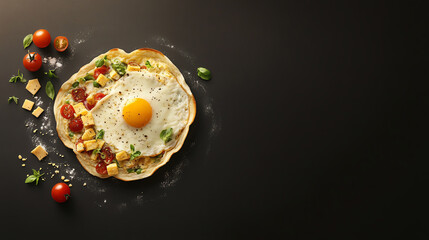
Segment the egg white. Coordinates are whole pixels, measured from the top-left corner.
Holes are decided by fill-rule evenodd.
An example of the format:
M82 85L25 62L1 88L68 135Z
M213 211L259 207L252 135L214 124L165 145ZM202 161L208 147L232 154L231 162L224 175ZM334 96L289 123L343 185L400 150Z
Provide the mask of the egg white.
M95 108L91 110L97 130L103 129L105 132L104 139L109 146L114 148L115 152L124 150L130 153L130 144L134 145L135 149L141 152L141 156L154 156L175 146L177 137L185 126L189 117L189 97L178 82L173 78L143 70L140 72L129 72L115 83L109 94L98 103ZM122 114L123 108L127 101L136 98L141 98L146 100L152 106L152 117L148 124L141 128L136 128L127 124L123 118ZM173 139L166 144L160 137L161 131L169 128L173 129Z

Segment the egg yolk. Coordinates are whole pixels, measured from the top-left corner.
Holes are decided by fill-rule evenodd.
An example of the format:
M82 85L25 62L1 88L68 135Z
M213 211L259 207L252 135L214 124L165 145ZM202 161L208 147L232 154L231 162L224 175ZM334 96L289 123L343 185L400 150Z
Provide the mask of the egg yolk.
M123 108L122 115L127 124L136 128L140 128L146 126L144 125L148 124L151 119L152 115L152 109L149 103L145 100L141 98L136 98L129 100Z

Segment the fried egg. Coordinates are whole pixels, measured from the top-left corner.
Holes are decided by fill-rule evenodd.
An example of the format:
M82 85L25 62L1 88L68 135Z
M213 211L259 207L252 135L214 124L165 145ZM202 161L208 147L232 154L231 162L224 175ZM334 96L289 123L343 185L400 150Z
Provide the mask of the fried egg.
M143 70L140 72L129 72L117 81L112 88L109 94L100 101L95 108L91 110L94 120L95 126L97 130L104 129L104 141L117 151L125 150L131 154L130 145L133 145L136 151L140 151L142 156L155 156L175 146L176 142L176 138L187 124L189 116L189 97L180 84L171 76L167 76ZM172 128L173 133L170 141L166 142L160 137L161 131Z

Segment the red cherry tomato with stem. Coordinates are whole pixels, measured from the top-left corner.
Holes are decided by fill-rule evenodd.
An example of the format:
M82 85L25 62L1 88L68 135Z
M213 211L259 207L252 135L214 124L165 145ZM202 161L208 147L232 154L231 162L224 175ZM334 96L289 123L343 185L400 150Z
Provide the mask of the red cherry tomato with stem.
M75 112L73 106L69 104L66 104L62 106L60 111L62 116L63 117L67 119L71 119L74 115Z
M48 46L50 44L51 38L50 34L47 30L43 29L38 29L33 35L33 42L36 46L40 48L44 48Z
M42 58L39 53L33 52L29 52L24 56L23 60L23 64L26 69L32 72L39 70L42 65Z
M70 189L68 185L64 183L58 183L54 185L51 191L51 195L54 200L59 203L61 203L66 202L71 195L70 194Z

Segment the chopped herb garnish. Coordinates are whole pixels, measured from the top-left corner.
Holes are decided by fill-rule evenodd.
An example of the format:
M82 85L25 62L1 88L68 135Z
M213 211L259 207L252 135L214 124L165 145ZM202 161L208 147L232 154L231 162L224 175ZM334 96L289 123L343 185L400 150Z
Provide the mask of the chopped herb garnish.
M84 80L88 81L89 80L95 80L94 76L89 74L87 74L84 78Z
M84 77L80 77L77 81L80 83L82 83L82 84L86 82L86 79Z
M145 63L145 66L148 68L152 68L152 66L150 62L149 61L148 59Z
M21 74L18 68L18 74L16 77L15 75L10 78L9 82L14 83L18 82L16 81L18 80L23 83L25 83L27 80L24 78L22 72Z
M38 184L39 178L44 175L44 173L42 174L39 173L41 172L34 169L33 170L32 168L33 174L28 176L25 181L25 183L30 183L35 182L37 186Z
M8 98L8 103L11 103L12 101L16 103L14 104L18 104L18 99L20 99L15 96L12 96Z
M102 86L97 82L95 80L93 83L93 86L98 88Z
M46 75L50 78L58 78L56 74L55 76L55 68L54 70L50 70L47 72L45 72L45 76Z
M160 136L160 138L165 142L163 143L167 143L172 140L173 129L171 128L167 129L165 129L161 131Z
M111 65L114 70L121 76L125 75L126 71L126 64L116 59L116 61L115 59Z
M104 137L104 133L105 133L103 129L102 129L98 131L97 131L96 135L96 139L103 139Z
M69 130L69 137L72 137L70 138L74 137L74 133Z
M202 67L198 67L200 68L197 68L197 74L201 79L206 80L210 80L211 78L211 72L207 69Z
M131 150L130 161L134 159L140 155L142 153L139 151L135 151L135 149L134 145L131 144L130 147Z
M72 88L74 88L78 87L80 83L77 81L78 82L74 82L72 85Z
M94 149L92 153L94 155L100 153L101 153L101 149L97 148L98 149Z
M137 168L131 168L127 169L128 174L129 173L131 173L135 172L136 174L140 174L142 171L143 170L139 167Z
M114 159L113 162L115 162L118 168L122 168L120 165L118 160L116 159Z
M98 67L100 67L104 65L104 58L100 58L102 59L99 59L95 62L95 66Z

